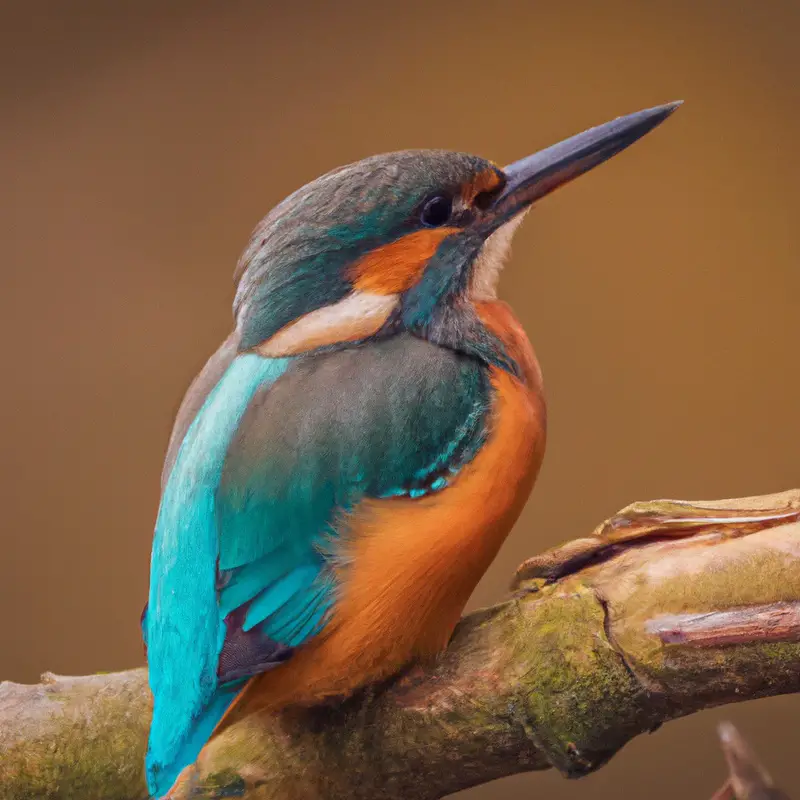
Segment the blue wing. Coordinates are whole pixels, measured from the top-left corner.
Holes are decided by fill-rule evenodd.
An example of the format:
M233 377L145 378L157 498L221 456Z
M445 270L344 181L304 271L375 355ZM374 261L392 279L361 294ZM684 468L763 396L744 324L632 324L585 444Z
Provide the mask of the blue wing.
M164 488L155 531L151 562L150 592L145 619L150 684L155 699L147 758L147 770L149 789L156 798L166 793L185 764L191 763L219 718L227 706L218 694L217 665L227 632L218 610L216 566L219 546L215 509L215 498L229 443L253 394L260 386L273 382L288 367L286 361L270 361L248 353L233 360L206 397L183 437Z
M164 488L153 548L150 600L145 622L151 685L155 700L147 763L151 791L157 796L167 791L184 765L191 763L234 697L242 680L290 658L292 650L322 630L336 598L336 584L326 560L336 540L335 520L363 498L408 494L413 497L441 489L481 445L491 390L485 370L477 361L406 335L361 347L294 359L269 360L250 353L236 357L207 396L185 433Z

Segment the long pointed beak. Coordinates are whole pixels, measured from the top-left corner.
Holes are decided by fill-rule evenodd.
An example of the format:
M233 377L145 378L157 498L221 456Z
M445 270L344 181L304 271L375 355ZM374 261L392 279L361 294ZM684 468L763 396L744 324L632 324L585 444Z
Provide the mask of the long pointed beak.
M565 183L597 166L629 146L661 123L681 105L682 100L627 115L590 129L509 165L503 170L507 180L502 192L494 200L489 210L492 228L497 227L539 199Z

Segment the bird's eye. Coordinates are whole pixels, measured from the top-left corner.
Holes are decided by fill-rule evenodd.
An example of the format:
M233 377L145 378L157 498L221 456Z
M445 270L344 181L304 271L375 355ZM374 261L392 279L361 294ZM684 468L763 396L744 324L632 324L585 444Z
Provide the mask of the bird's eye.
M452 200L444 196L435 196L426 203L421 212L420 219L423 224L430 227L438 227L444 225L450 218L452 211Z

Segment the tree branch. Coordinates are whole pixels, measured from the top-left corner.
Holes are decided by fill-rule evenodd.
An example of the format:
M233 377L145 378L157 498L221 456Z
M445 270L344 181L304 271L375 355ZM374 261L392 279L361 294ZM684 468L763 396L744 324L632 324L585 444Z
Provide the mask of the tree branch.
M789 800L789 796L775 786L770 776L738 731L730 722L719 725L719 734L723 751L728 765L729 777L725 784L714 796L711 800Z
M177 799L218 797L271 798L435 798L509 774L552 767L573 778L598 769L632 738L674 718L723 703L800 691L800 491L777 495L701 504L661 501L630 506L586 536L524 563L517 574L514 597L496 607L467 616L460 624L448 650L436 665L416 666L386 684L334 705L270 717L257 715L238 722L215 739L173 794ZM142 766L150 702L144 669L72 679L45 675L40 685L0 684L0 798L145 799Z

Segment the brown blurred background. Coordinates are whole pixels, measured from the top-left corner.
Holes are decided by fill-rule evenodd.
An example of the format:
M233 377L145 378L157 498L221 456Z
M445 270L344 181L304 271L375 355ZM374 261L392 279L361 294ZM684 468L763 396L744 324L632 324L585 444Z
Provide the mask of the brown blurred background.
M383 150L427 146L473 151L503 163L617 115L681 97L687 103L667 124L623 155L541 203L524 225L501 287L530 332L544 368L551 412L549 451L537 490L521 522L473 598L473 606L501 598L516 563L542 548L582 533L631 500L667 496L694 499L765 493L800 486L800 372L796 369L800 292L800 233L796 232L800 175L800 6L794 0L759 2L423 2L53 2L17 3L0 17L0 318L5 366L0 397L3 434L0 679L33 680L45 669L66 673L121 669L143 663L138 623L145 596L160 468L174 411L191 377L230 329L233 268L255 222L288 192L332 167ZM714 727L724 717L737 722L786 789L800 797L797 767L799 696L708 711L638 739L600 773L574 784L549 773L516 777L463 794L472 798L708 798L725 773Z

